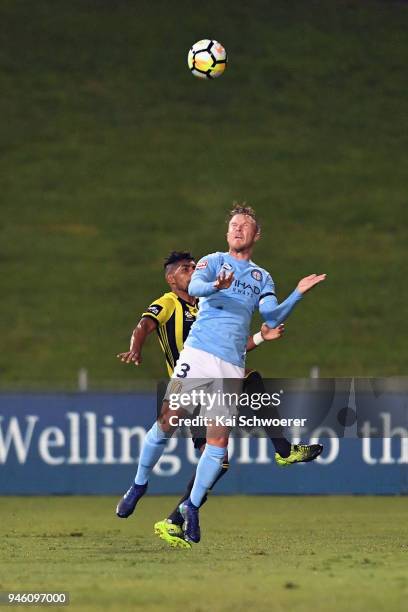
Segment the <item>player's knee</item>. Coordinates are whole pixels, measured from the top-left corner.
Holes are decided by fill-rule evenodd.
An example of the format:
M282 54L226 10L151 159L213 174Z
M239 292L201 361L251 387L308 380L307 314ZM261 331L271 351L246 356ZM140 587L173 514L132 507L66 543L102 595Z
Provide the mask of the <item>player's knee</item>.
M172 431L173 428L170 425L169 421L165 419L161 418L159 418L158 423L158 425L162 432L168 434Z
M207 438L207 443L220 448L226 448L228 445L228 436L223 437L209 438Z
M159 426L161 430L165 433L171 433L175 431L179 425L179 418L181 415L179 411L170 409L168 402L164 402L158 419Z

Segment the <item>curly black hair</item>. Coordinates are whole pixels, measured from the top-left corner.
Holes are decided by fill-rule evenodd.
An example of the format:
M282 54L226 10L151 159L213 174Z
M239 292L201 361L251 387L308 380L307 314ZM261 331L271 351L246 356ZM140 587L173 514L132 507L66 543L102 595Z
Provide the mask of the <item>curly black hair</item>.
M169 267L174 264L184 260L191 261L195 259L191 253L187 251L173 251L164 259L164 268L165 272L169 272Z

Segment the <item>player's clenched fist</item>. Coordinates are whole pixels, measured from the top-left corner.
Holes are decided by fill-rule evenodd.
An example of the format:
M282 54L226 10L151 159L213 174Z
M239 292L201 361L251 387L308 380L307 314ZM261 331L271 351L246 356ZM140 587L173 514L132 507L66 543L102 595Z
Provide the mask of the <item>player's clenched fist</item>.
M214 284L214 287L219 290L226 289L230 287L234 279L234 275L232 271L228 274L224 273L226 272L221 272L217 277L217 278Z
M275 328L273 328L269 327L266 323L263 323L261 327L261 331L262 339L267 341L272 340L279 339L284 334L285 328L284 324L282 323Z
M326 274L312 274L300 280L297 286L297 290L301 293L304 294L316 285L326 279Z

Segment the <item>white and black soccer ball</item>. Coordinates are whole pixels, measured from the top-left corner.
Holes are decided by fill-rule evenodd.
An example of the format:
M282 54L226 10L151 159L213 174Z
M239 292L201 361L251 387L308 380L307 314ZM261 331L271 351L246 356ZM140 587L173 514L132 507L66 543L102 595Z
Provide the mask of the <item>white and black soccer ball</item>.
M188 65L192 74L198 78L205 79L212 79L221 76L225 70L227 62L227 55L224 47L217 41L208 39L204 39L195 43L190 50L188 54Z

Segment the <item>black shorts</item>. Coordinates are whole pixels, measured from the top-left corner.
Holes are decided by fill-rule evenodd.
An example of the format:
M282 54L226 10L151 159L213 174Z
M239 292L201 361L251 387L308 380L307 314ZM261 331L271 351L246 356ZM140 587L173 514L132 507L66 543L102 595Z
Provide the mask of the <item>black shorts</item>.
M193 437L192 439L194 444L194 448L197 449L199 449L207 443L206 438L198 437Z

